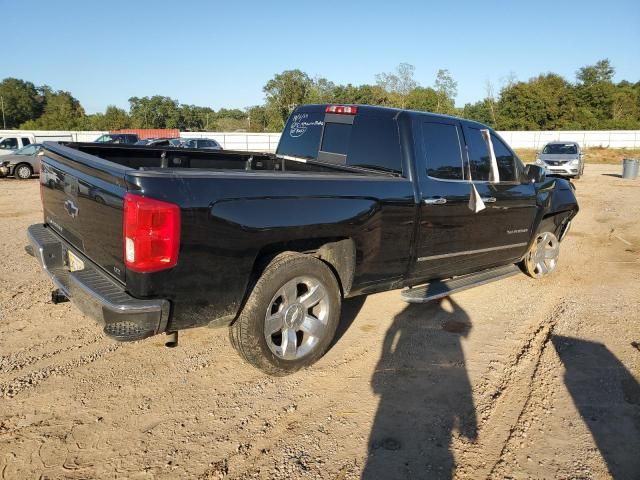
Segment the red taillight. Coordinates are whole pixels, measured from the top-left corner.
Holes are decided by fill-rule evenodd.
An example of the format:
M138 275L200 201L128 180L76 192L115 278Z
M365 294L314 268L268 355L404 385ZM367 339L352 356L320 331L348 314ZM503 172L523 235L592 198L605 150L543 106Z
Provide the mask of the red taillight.
M326 113L341 114L352 115L356 115L358 111L358 106L340 105L327 105L325 111Z
M180 241L180 210L177 205L170 203L144 197L136 194L126 193L124 199L124 215L123 228L125 265L130 269L137 272L152 272L173 267L177 264Z

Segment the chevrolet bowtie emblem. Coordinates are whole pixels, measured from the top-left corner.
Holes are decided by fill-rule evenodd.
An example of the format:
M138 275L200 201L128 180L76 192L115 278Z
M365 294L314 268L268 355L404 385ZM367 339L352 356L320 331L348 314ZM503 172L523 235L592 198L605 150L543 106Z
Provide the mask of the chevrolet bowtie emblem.
M77 217L79 209L78 208L72 200L66 200L64 204L64 207L67 213L73 218Z

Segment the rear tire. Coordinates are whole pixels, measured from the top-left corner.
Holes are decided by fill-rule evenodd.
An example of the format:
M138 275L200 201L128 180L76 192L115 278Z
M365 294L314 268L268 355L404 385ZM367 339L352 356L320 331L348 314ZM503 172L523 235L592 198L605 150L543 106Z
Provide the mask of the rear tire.
M15 179L26 180L32 177L33 171L30 165L26 164L18 164L14 169L14 175Z
M341 310L341 297L339 285L331 269L320 260L312 256L291 252L284 252L273 258L266 267L254 286L239 317L230 328L231 343L243 359L271 376L284 376L311 365L321 358L332 342L339 322Z

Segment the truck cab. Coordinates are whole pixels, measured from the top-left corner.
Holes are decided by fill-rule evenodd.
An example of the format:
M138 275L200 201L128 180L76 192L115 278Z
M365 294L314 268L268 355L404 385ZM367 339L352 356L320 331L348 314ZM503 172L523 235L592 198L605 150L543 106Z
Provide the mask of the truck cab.
M5 155L11 154L20 149L31 144L36 143L36 137L32 134L26 134L22 133L20 134L0 134L0 156Z

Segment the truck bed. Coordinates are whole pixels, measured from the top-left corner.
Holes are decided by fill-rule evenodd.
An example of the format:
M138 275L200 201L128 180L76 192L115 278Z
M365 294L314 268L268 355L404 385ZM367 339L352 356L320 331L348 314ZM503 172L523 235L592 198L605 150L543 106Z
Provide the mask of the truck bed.
M146 170L163 168L182 169L237 170L241 171L260 170L307 172L338 172L342 170L321 165L282 159L268 153L224 150L220 151L214 150L190 149L163 146L159 147L113 144L81 143L68 143L64 145L75 150L131 169ZM45 147L56 152L55 143Z

